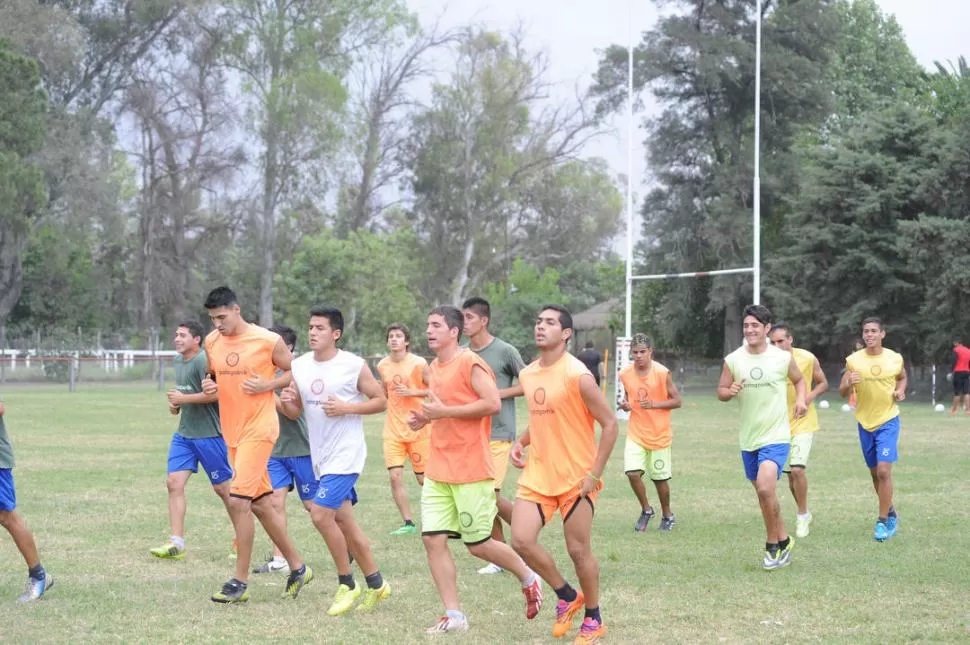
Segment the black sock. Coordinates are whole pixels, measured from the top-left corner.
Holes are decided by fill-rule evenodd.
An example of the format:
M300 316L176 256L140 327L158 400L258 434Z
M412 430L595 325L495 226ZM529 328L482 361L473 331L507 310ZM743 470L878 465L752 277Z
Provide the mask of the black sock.
M365 579L368 588L373 589L378 589L382 587L384 582L381 574L379 570L374 573L366 576Z
M878 517L877 520L878 522L887 523L888 519L887 517Z
M413 526L415 525L412 519L405 519L404 523L406 527L407 526Z
M893 505L891 505L888 514L889 517L896 517L897 515L896 511Z
M338 575L338 580L340 585L345 585L351 590L355 589L355 582L352 574L348 574L346 575Z
M29 568L28 573L30 577L36 580L44 580L46 577L46 572L44 568L40 562L35 566Z
M247 587L247 583L245 582L240 581L236 578L232 578L229 582L236 584L234 585L242 589L246 589Z
M291 576L298 576L303 575L306 571L306 566L304 563L299 569L291 571Z
M779 550L783 550L788 547L789 544L791 540L790 541L790 537L791 536L787 537L783 540L779 541L778 546Z
M779 547L778 543L766 543L765 548L768 553L773 556L778 552Z
M602 623L599 607L586 607L585 612L585 618L591 618L597 621L598 623Z
M570 586L568 582L566 582L563 587L554 590L558 598L568 603L575 601L577 597L577 593L575 589Z

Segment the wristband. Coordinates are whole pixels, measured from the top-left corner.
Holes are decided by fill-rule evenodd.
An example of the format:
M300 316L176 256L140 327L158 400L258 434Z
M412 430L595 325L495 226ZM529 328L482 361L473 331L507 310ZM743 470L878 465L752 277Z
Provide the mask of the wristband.
M587 476L593 479L595 479L593 480L599 482L602 480L598 477L597 477L590 472L586 474L588 475Z

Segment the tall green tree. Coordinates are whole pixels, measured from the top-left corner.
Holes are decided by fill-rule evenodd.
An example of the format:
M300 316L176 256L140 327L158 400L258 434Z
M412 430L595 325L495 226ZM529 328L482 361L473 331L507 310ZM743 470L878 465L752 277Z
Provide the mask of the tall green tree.
M31 223L43 212L47 198L43 170L35 164L34 156L43 147L47 99L41 87L40 73L36 61L12 51L7 43L0 41L0 115L0 325L4 322L20 296L23 284L23 252L28 239Z

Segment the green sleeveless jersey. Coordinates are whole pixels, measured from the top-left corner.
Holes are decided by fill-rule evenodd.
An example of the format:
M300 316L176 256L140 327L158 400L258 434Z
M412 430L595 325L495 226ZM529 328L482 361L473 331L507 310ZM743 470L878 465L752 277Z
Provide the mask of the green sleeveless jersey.
M787 400L788 374L792 355L770 344L762 354L751 354L745 345L728 355L724 360L736 381L744 381L744 387L737 396L741 413L740 446L742 451L753 451L770 444L786 444L790 442L790 431Z

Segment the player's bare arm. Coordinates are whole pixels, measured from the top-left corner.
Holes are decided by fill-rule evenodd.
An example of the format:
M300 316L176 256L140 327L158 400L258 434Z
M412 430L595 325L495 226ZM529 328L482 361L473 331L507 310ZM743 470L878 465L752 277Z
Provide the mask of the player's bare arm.
M744 387L744 380L739 381L735 381L732 373L726 362L722 365L722 370L716 392L717 396L720 401L729 401L735 397Z
M174 389L168 391L167 394L169 405L179 407L185 405L194 405L207 404L217 402L218 398L218 392L206 393L205 391L198 393L184 393Z
M502 400L509 398L513 398L524 395L524 390L520 383L517 382L510 387L499 390L499 395Z
M510 452L510 459L512 464L518 468L524 468L525 464L525 449L530 445L531 439L528 427L523 434L516 440Z
M905 363L903 363L899 373L896 378L896 387L894 393L894 397L896 401L903 401L906 396L906 392L908 381L906 372Z
M681 396L673 381L672 375L669 372L666 377L666 381L665 386L667 390L668 396L667 400L647 401L648 405L644 406L651 409L672 410L682 407L682 401Z
M813 374L812 379L814 386L807 396L806 399L806 404L810 403L827 391L829 387L827 379L820 365L819 361L816 358L813 365Z
M848 398L851 394L853 387L861 382L861 378L858 372L853 370L847 366L847 368L841 379L839 390L840 396L843 398Z
M428 396L429 392L428 387L430 384L430 371L427 365L425 365L422 370L422 376L424 388L418 389L408 389L403 384L396 386L396 391L399 396L408 397L416 397L423 398Z
M279 338L273 349L272 357L272 361L275 367L288 373L291 369L292 358L292 353L281 338Z
M795 418L801 418L807 413L806 394L806 385L805 380L793 357L789 360L788 376L795 388L796 394L796 399L793 408L793 414Z
M359 374L357 385L358 391L368 397L366 401L358 403L342 401L332 396L322 405L327 416L334 417L348 415L368 415L383 412L388 405L384 388L376 379L368 366L364 363Z
M463 405L453 406L444 405L433 392L429 394L429 400L421 403L424 413L429 419L450 418L477 419L494 415L500 411L501 405L498 389L493 378L479 365L473 365L471 376L471 386L480 399Z
M587 494L594 491L605 469L618 437L618 423L614 413L592 375L587 373L581 376L579 382L580 393L587 408L600 426L601 430L596 457L590 474L585 479L582 485L582 493Z
M297 420L301 416L303 408L302 399L295 382L291 382L291 384L282 390L279 395L280 407L280 411L288 418L292 420Z

